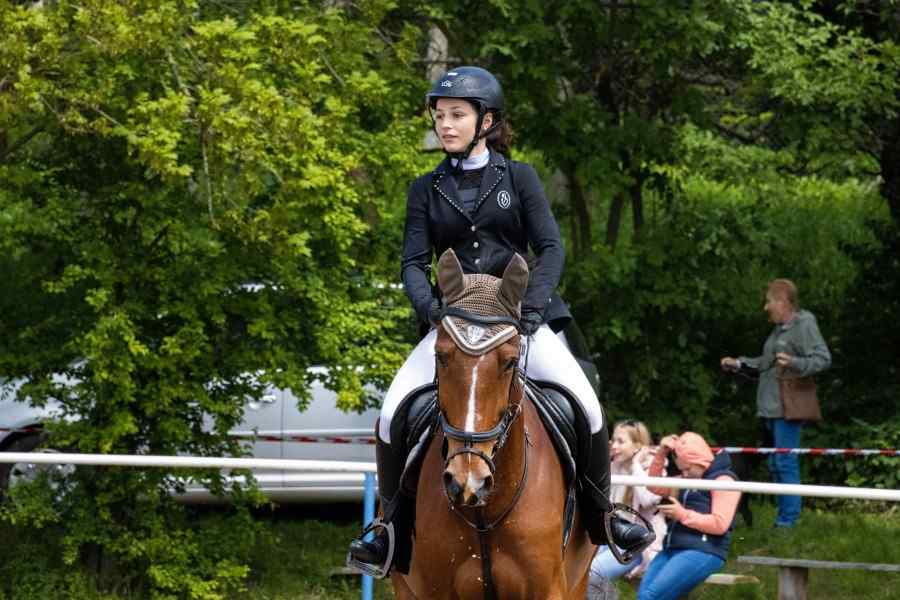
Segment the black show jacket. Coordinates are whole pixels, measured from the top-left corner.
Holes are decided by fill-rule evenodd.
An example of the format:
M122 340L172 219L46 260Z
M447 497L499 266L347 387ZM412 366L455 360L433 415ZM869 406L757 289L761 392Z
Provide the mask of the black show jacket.
M440 163L434 171L418 178L411 186L408 193L401 275L405 290L420 318L426 323L433 295L429 275L433 256L439 256L448 248L454 249L465 273L484 273L500 277L515 252L525 257L529 245L537 259L537 265L532 269L523 308L543 312L547 321L569 317L566 307L556 296L548 310L562 274L565 256L558 225L552 213L539 177L531 165L510 160L492 150L483 175L475 209L471 215L466 212L459 197L449 158ZM564 315L554 314L564 310Z

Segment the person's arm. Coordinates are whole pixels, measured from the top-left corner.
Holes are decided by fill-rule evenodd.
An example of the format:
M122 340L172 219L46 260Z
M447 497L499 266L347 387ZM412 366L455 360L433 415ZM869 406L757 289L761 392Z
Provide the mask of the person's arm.
M650 508L655 507L659 503L661 496L653 492L648 488L644 486L633 486L633 496L640 508ZM644 476L648 474L638 460L632 460L632 475L639 476Z
M811 317L800 322L799 340L802 345L802 356L792 356L790 370L801 376L810 376L826 370L831 364L831 354L827 345L819 330L815 318Z
M523 304L523 311L530 310L543 314L552 294L556 291L562 274L565 261L565 254L558 225L552 213L541 182L535 170L529 164L511 162L509 168L516 171L513 178L519 200L523 207L525 227L529 244L537 259L535 268L531 272Z
M755 370L759 370L762 356L753 357L743 356L738 356L736 360L740 361L741 365L745 365Z
M665 465L668 454L668 449L661 445L655 454L648 470L648 475L652 477L665 477ZM647 490L658 496L663 497L672 495L672 488L652 487L648 486Z
M405 291L421 321L427 323L429 319L429 310L434 296L428 275L433 255L433 248L429 232L427 210L427 192L421 178L411 186L408 193L401 270L401 277Z
M708 534L721 535L727 532L733 520L742 492L735 491L713 490L711 494L712 501L711 511L708 515L679 506L674 515L675 519L687 527ZM718 476L715 481L733 481L731 477L727 475Z

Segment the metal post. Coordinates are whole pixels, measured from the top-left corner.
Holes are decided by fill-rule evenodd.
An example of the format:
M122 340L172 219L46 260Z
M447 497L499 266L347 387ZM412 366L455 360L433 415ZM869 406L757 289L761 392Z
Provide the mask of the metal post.
M375 475L371 472L366 472L364 483L364 506L363 527L367 525L374 519L375 513ZM362 575L362 600L373 600L373 578L368 575ZM366 539L372 539L374 535L371 531L366 537Z

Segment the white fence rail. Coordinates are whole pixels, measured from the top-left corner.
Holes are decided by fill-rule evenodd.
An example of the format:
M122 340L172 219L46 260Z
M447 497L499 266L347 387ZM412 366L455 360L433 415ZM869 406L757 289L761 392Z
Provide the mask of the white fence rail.
M60 453L20 453L0 452L0 463L67 464L82 465L176 468L270 469L313 472L336 472L375 473L375 463L314 460L301 460L141 455L74 454ZM718 490L733 490L747 493L870 500L900 502L900 490L812 485L780 484L743 481L718 481L698 479L612 475L612 483L621 485Z

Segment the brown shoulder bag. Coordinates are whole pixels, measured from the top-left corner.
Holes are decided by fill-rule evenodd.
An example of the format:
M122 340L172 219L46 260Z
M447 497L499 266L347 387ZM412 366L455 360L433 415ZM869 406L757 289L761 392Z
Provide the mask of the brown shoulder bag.
M823 421L818 401L815 380L811 377L779 379L780 393L783 405L784 416L785 420Z

